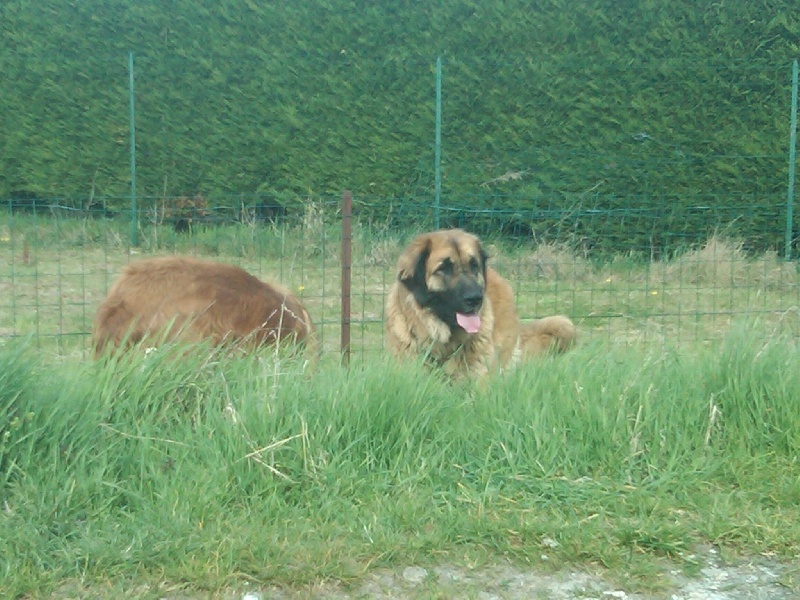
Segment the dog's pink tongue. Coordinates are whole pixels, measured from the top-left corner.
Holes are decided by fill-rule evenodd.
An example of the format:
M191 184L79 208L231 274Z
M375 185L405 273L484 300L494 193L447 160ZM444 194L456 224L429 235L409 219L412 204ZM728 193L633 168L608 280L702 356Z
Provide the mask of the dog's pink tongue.
M472 314L456 313L456 319L459 326L467 332L471 334L477 333L479 331L481 323L481 317L477 314Z

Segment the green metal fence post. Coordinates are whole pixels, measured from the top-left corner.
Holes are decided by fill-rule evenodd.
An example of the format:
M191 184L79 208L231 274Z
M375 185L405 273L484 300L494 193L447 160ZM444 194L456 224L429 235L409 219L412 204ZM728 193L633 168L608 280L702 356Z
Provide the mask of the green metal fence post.
M794 59L792 71L792 92L790 126L789 155L788 186L787 187L787 213L785 243L785 257L788 262L792 257L793 226L795 171L797 131L798 89L798 61Z
M134 81L134 54L131 50L129 53L129 101L130 133L130 159L131 181L131 246L138 246L137 209L136 182L136 156L135 133L135 104Z
M793 235L793 214L794 198L797 128L798 94L798 61L794 59L792 73L792 95L790 125L789 160L789 164L787 194L787 214L785 248L785 256L786 260L791 260Z
M441 137L442 115L442 65L441 56L438 56L436 64L436 110L435 133L435 196L434 209L435 229L440 228L440 209L442 180L441 167Z

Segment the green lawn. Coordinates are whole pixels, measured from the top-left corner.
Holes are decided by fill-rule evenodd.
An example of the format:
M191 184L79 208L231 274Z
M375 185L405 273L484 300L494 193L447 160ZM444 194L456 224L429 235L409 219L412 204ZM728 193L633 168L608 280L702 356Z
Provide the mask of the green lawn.
M329 579L356 581L371 569L412 564L488 564L501 559L543 570L578 564L607 570L608 577L633 589L662 590L668 569L699 570L692 547L712 542L731 554L767 554L788 560L800 554L800 477L797 469L800 416L797 272L773 255L749 257L733 242L715 239L668 262L647 262L632 253L601 262L561 246L515 247L486 242L496 266L515 286L523 318L563 311L577 319L582 341L573 352L524 365L481 388L387 360L381 350L383 297L404 238L366 227L356 228L353 253L354 358L350 369L338 365L339 241L334 228L308 221L300 229L233 226L182 237L165 228L152 231L133 254L113 227L97 221L58 223L21 219L0 228L0 418L0 597L48 597L73 588L72 597L153 597L157 588L212 593L247 583L295 588ZM256 356L220 356L204 348L177 355L168 348L106 364L89 361L86 350L93 311L122 265L140 255L188 252L231 261L297 289L321 328L326 356L314 370L267 350Z

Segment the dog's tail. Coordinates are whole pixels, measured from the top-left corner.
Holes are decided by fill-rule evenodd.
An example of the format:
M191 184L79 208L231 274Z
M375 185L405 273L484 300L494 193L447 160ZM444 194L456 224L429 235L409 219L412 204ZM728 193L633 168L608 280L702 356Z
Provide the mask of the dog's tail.
M530 322L521 324L520 329L520 343L523 357L528 357L550 352L562 353L573 347L577 339L577 329L571 319L562 315L556 315L547 317Z

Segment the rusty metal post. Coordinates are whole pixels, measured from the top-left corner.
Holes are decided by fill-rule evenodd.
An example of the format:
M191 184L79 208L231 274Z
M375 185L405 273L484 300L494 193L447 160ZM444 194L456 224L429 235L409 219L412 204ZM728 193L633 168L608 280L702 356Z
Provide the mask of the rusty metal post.
M344 364L349 364L350 358L351 330L351 276L352 244L352 192L346 189L342 194L342 239L341 260L342 266L341 289L341 351Z

